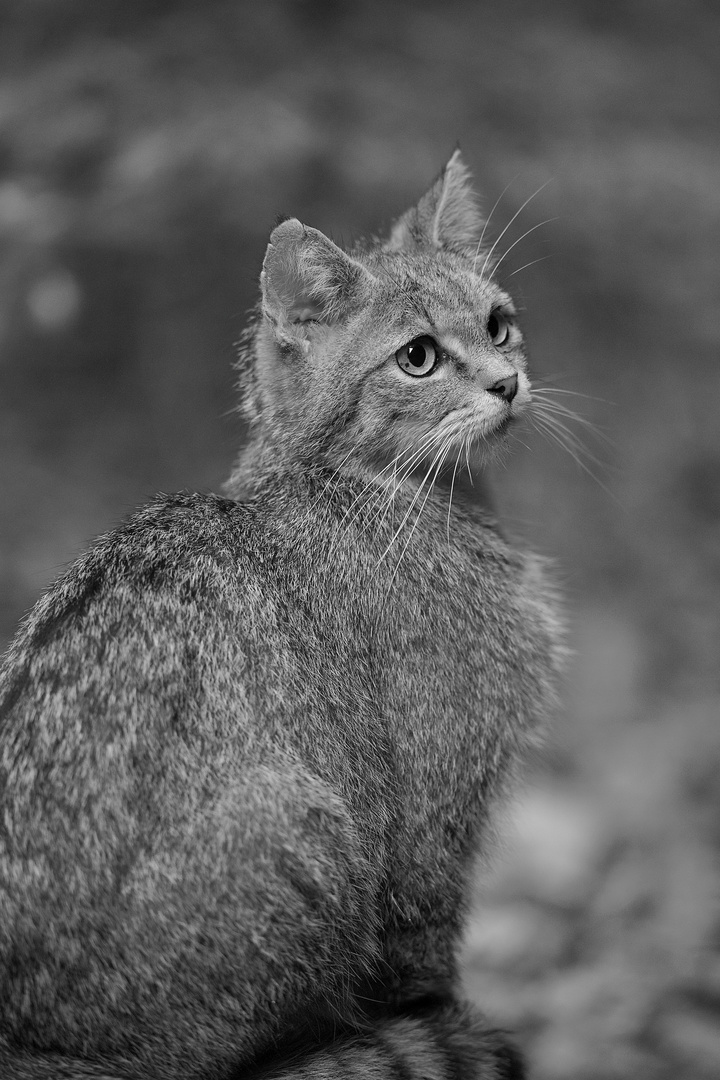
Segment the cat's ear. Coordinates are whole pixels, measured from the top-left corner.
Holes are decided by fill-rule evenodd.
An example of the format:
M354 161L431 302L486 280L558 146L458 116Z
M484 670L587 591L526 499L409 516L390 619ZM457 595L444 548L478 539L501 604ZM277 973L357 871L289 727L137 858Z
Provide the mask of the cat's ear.
M416 205L406 212L394 225L387 246L392 250L411 251L419 247L444 247L474 253L481 237L484 225L477 198L472 189L470 173L462 159L460 151L456 150L437 180Z
M271 234L261 274L262 306L263 312L281 336L295 339L305 323L335 324L347 317L363 299L372 280L370 273L360 264L340 249L318 230L304 225L296 219L288 219L277 226Z

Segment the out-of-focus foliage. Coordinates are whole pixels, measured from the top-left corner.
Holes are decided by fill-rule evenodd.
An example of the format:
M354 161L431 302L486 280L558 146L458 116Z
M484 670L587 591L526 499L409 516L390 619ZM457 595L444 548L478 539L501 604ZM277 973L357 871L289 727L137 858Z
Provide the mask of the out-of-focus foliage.
M243 434L232 408L232 347L252 306L266 236L277 213L292 213L343 241L380 227L418 196L459 141L492 213L489 235L497 239L525 199L547 182L499 240L506 282L527 308L525 323L539 379L586 396L566 400L610 440L570 424L597 460L584 459L596 480L531 428L519 433L514 457L493 479L510 527L558 558L567 590L577 656L568 674L567 705L549 752L514 812L494 878L484 871L466 953L467 990L522 1036L538 1080L697 1079L720 1076L719 717L720 587L720 154L720 12L714 0L585 2L337 0L164 2L153 0L3 0L0 23L0 633L5 640L38 592L87 541L157 489L218 487Z

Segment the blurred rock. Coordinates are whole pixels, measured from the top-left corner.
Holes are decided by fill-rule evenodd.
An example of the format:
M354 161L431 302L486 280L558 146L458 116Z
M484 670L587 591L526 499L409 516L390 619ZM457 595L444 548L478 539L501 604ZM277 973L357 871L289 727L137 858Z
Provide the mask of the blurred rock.
M512 807L506 834L509 856L502 865L503 888L515 890L549 904L570 908L583 902L594 887L601 862L605 858L612 840L601 806L593 799L574 789L548 786L527 791Z
M720 1010L713 1013L683 1010L666 1014L658 1023L657 1027L660 1043L678 1060L678 1075L685 1077L692 1076L704 1080L716 1080L720 1075Z
M566 918L553 915L532 904L515 902L502 906L483 907L472 921L466 935L463 953L465 963L470 966L493 967L508 971L529 973L538 971L543 972L556 965L566 945L570 927Z
M33 320L41 330L49 332L59 331L68 329L78 316L82 305L82 293L77 279L66 269L60 267L44 275L31 286L26 297L26 303Z
M546 1023L541 1037L533 1044L532 1059L538 1077L559 1080L581 1077L596 1080L614 1080L634 1076L655 1076L651 1055L639 1044L652 1010L651 990L620 956L613 961L605 957L597 964L582 966L560 974L544 986L540 1004L546 1011Z

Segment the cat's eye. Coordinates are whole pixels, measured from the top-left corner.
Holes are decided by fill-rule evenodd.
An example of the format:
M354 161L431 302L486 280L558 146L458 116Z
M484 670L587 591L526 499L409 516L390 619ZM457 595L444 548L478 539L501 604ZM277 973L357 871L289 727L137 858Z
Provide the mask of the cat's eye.
M437 344L430 336L422 336L412 340L396 352L395 356L399 367L408 374L417 377L427 376L433 371L437 363L439 355L439 349Z
M492 311L488 319L487 326L487 331L492 343L495 347L501 347L507 343L510 335L510 325L509 321L501 311L496 309Z

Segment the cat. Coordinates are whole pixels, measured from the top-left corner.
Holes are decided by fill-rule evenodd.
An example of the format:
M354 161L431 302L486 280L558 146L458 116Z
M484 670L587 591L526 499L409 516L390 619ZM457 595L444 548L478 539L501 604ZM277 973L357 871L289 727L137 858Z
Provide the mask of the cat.
M521 335L511 299L494 278L481 215L459 150L424 197L395 223L389 236L344 252L319 231L288 218L272 231L261 275L261 302L238 363L249 436L224 493L160 496L90 548L50 589L23 623L0 669L0 1075L9 1080L48 1078L327 1078L509 1080L524 1075L520 1058L504 1035L458 996L457 951L476 853L487 838L492 807L553 707L563 641L557 599L541 559L512 548L491 513L459 490L458 475L481 465L532 401Z

